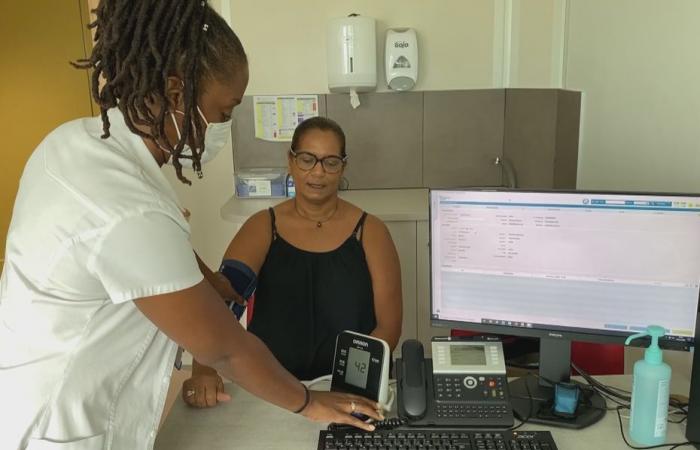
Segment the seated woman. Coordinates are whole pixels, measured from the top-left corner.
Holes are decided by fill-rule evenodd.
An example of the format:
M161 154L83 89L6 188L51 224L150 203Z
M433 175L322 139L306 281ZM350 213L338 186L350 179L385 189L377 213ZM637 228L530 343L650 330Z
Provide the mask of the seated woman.
M254 313L247 329L263 340L283 366L298 378L308 380L331 373L336 336L343 330L351 330L385 339L393 351L401 334L402 308L400 269L397 252L387 228L382 221L338 197L338 189L347 161L344 133L338 124L327 118L317 117L306 120L296 128L288 157L289 170L296 186L296 197L249 217L230 244L223 258L239 260L249 266L258 276ZM201 365L194 361L193 376L183 384L183 397L188 404L199 407L214 406L218 401L227 400L221 380L214 370Z

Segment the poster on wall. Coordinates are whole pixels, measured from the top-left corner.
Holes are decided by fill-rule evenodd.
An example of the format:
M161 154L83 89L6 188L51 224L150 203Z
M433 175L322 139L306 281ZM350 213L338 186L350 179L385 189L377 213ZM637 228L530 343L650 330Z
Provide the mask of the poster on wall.
M254 109L255 137L264 140L278 142L291 141L295 129L298 124L309 118L318 116L318 95L286 95L284 96L254 96Z

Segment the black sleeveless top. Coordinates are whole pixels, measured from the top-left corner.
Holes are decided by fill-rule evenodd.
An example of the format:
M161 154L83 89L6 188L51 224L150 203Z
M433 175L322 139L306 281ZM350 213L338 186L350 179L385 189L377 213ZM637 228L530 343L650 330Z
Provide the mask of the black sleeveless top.
M265 343L284 367L299 379L308 380L331 373L332 369L336 335L343 330L350 330L368 334L376 327L371 279L360 237L367 213L363 213L352 234L337 249L327 252L310 252L295 247L283 239L277 232L274 211L270 208L272 227L272 241L258 278L253 317L248 329Z

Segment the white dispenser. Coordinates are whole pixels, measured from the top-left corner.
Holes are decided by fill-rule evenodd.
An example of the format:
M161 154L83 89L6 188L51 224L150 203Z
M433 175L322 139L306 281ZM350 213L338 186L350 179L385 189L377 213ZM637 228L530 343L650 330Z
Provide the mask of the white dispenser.
M386 79L388 86L392 89L400 91L409 90L413 88L417 82L418 72L418 49L416 33L414 29L406 28L388 29L386 34L385 55L385 65Z
M328 84L330 92L350 92L353 108L360 104L356 92L373 91L376 87L376 66L377 62L376 51L376 30L375 19L352 14L344 18L333 19L329 22L327 30L327 56Z

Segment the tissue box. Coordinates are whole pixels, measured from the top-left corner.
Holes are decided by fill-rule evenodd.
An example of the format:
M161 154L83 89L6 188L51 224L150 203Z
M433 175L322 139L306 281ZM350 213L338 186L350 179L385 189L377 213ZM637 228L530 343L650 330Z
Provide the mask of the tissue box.
M252 169L245 169L238 171L235 175L235 189L237 197L242 198L281 198L286 196L286 177L287 173L286 168L256 168Z

